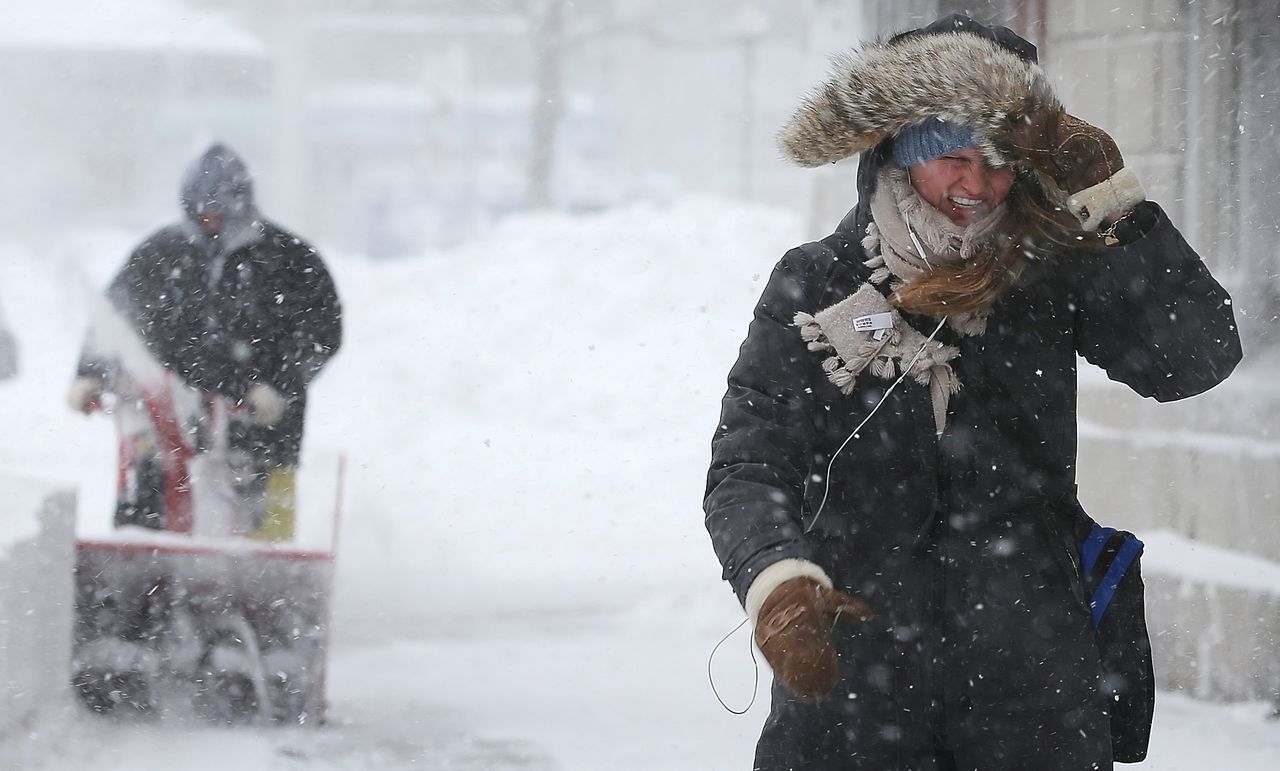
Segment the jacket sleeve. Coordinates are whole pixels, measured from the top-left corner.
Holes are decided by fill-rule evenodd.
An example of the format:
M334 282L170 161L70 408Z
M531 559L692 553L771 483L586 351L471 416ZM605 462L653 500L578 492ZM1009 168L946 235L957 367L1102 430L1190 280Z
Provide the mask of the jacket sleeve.
M1112 379L1124 383L1139 394L1165 403L1205 392L1226 378L1243 356L1230 298L1157 204L1143 203L1154 210L1155 223L1144 235L1130 243L1079 256L1075 304L1076 348L1088 361L1103 368Z
M293 247L288 274L289 291L285 292L284 317L275 323L279 325L279 339L272 353L272 360L259 362L260 375L286 395L295 395L304 392L318 373L342 345L342 311L335 285L320 255L308 245L300 242Z
M704 501L705 521L725 577L743 602L753 579L767 566L784 559L812 559L811 546L804 533L801 518L805 480L814 445L813 399L805 379L811 354L792 323L796 311L814 312L813 288L820 282L819 269L799 248L788 253L775 268L758 303L744 343L728 378L728 390L722 401L721 419L712 443L712 458Z

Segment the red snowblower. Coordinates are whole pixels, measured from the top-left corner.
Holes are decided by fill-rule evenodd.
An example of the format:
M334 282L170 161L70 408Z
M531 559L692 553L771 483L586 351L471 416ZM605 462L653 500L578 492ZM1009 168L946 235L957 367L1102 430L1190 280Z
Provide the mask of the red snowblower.
M264 493L229 446L228 435L244 417L224 399L195 392L168 374L126 388L117 383L113 403L103 406L116 420L120 443L116 528L108 537L77 540L72 685L83 703L93 712L118 716L205 719L224 723L313 724L324 719L326 652L344 469L339 459L332 529L327 549L298 548L291 540L264 540L261 525Z

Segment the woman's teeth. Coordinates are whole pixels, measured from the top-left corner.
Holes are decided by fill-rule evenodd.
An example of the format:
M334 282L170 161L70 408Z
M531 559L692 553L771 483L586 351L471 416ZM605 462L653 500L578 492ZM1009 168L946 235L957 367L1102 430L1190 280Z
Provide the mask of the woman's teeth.
M973 207L982 204L981 200L964 198L962 197L951 197L951 201L958 206L967 207Z

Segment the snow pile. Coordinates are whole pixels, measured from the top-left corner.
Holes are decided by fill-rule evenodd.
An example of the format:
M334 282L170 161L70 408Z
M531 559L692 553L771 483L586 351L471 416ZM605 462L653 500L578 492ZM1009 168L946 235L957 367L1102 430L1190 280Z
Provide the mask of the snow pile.
M777 211L697 198L668 206L640 205L584 219L552 214L514 218L457 249L393 264L326 254L344 302L346 337L343 350L313 388L304 453L302 535L327 545L337 455L345 451L349 460L339 573L338 633L379 618L437 623L440 615L489 617L541 608L624 607L649 594L717 582L718 569L701 525L700 503L709 445L728 368L771 266L795 242L793 217ZM80 531L98 536L108 527L114 488L115 438L108 418L73 415L63 402L92 302L141 234L104 232L70 237L37 253L12 244L0 266L1 300L23 351L22 376L0 386L0 397L22 407L13 433L24 441L0 446L4 467L76 480L81 488Z
M39 512L44 501L50 490L48 485L34 480L14 476L0 471L0 488L4 494L4 503L0 510L0 559L8 559L15 544L34 539L40 532Z
M34 249L18 243L0 244L0 304L4 307L6 323L18 342L20 369L18 377L0 383L0 403L5 407L6 441L0 443L0 466L13 478L46 480L78 489L83 520L104 530L110 523L115 487L115 435L108 419L87 420L67 408L64 397L73 375L86 326L88 310L98 302L100 292L131 248L132 235L102 233L52 240ZM11 494L6 486L0 493Z
M696 199L669 207L637 206L580 220L552 214L509 221L458 249L395 265L340 261L333 265L345 308L346 347L314 389L307 451L319 455L343 447L350 455L348 508L338 582L348 611L394 608L397 615L446 613L486 617L547 607L622 607L653 592L716 580L718 569L702 527L700 504L709 446L726 375L768 271L794 238L791 216Z
M72 546L74 495L49 484L0 473L0 489L5 496L0 510L0 602L0 744L9 736L26 729L37 716L66 703L66 664L71 644Z
M700 506L710 440L728 368L771 266L795 240L793 218L785 213L703 199L627 209L580 219L551 214L513 219L455 250L394 264L327 254L346 308L346 345L312 391L301 499L304 537L325 545L338 453L349 457L339 568L335 650L330 687L336 726L320 735L233 739L256 768L353 752L350 767L395 768L416 758L471 757L476 767L540 766L544 743L568 767L591 767L599 757L618 757L625 767L651 767L655 751L705 769L731 745L739 766L748 755L760 720L724 714L706 690L704 663L714 641L741 618L706 539ZM114 489L115 437L109 419L72 414L63 401L93 301L140 234L106 233L71 236L37 250L16 243L0 247L0 298L23 349L22 375L0 386L18 442L0 443L0 465L77 481L82 494L78 525L84 536L107 532ZM155 732L119 733L77 720L64 757L135 760L134 741L144 757L207 757L208 738L199 731L174 733L159 750ZM660 714L659 701L688 704L687 726L665 745L608 746L640 713ZM745 705L752 666L743 634L717 661L717 677L728 698ZM546 710L549 681L566 682L566 668L600 667L587 699L563 689L562 709ZM584 741L580 722L603 713L601 701L621 707L598 741ZM658 658L646 631L677 616L681 633ZM464 732L478 725L503 738L478 740ZM484 715L502 702L509 705L492 727ZM630 673L621 682L604 673L618 667ZM528 716L532 698L541 717L519 726ZM452 681L473 672L469 687Z

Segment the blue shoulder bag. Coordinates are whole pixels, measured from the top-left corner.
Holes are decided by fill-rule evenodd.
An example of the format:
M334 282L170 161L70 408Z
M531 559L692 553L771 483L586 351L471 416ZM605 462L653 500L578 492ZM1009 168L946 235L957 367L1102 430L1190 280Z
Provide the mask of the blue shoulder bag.
M1141 578L1139 558L1144 544L1131 533L1101 526L1089 519L1092 528L1080 547L1082 577L1090 608L1104 676L1104 689L1111 700L1109 707L1114 761L1124 763L1140 762L1146 757L1154 709L1155 687L1149 636L1145 620L1144 586Z

